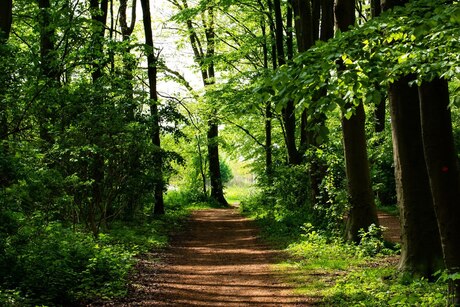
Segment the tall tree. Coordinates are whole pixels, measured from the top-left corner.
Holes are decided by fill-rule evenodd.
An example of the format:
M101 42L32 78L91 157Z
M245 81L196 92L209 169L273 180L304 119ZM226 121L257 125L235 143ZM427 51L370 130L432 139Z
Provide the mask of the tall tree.
M401 226L402 249L399 269L410 274L432 278L432 274L442 267L442 252L438 226L435 214L423 147L420 115L419 96L417 86L410 87L409 82L414 80L416 76L403 76L389 87L388 93L391 112L392 130L396 184ZM382 9L387 10L408 1L387 0L382 2ZM430 246L429 250L425 246Z
M200 68L203 84L206 89L215 84L216 80L214 59L216 46L215 41L215 15L213 3L208 3L201 13L201 22L204 35L200 37L190 15L185 20L190 44L194 54L196 62ZM217 111L215 107L211 106L207 122L208 126L207 132L208 154L211 189L211 197L217 202L223 205L228 205L224 196L222 179L220 170L219 149L219 122L217 116ZM174 0L170 1L178 8L180 12L186 12L190 9L187 0L180 1Z
M457 153L455 149L452 128L451 112L449 106L449 92L447 80L436 78L428 82L423 82L419 88L421 121L421 127L425 158L431 188L431 192L438 222L445 264L449 274L460 274L460 246L458 242L460 235L460 184ZM450 306L460 306L460 281L458 277L450 280L449 291Z
M157 178L157 181L154 188L154 193L155 201L154 214L165 214L163 195L164 183L162 167L163 163L161 147L160 130L160 120L158 107L157 82L157 61L153 41L153 35L151 23L150 3L149 0L141 0L141 4L143 13L143 19L145 38L145 42L147 53L147 61L148 67L147 69L149 85L149 95L150 101L149 106L152 125L151 136L153 145L156 147L157 155L154 162L154 167Z
M105 29L108 11L108 0L101 0L100 4L98 0L90 0L90 4L92 24L92 42L94 46L92 57L93 62L92 64L93 68L91 74L94 87L99 86L103 75L103 69L104 67L102 59L104 54L104 46L103 42L105 34ZM92 186L92 199L89 205L87 222L94 235L97 235L99 231L100 223L97 219L98 214L104 214L101 209L104 207L103 203L105 168L104 156L100 152L96 152L93 156L91 168L91 176L93 181ZM95 107L100 105L103 102L96 98ZM98 140L92 140L96 142Z
M0 48L2 48L0 52L4 54L3 48L9 38L10 33L12 24L12 0L5 0L0 3ZM2 83L0 86L0 140L6 140L8 135L7 110L6 102L4 100L4 92L5 88Z
M415 276L421 276L432 279L432 274L442 267L442 253L438 227L434 210L428 175L426 168L422 139L420 117L418 91L415 85L411 87L407 84L413 80L414 76L407 76L401 78L391 85L389 89L389 98L391 110L392 131L397 195L400 213L402 248L399 269Z
M294 101L289 100L283 108L281 112L282 116L282 120L284 127L284 133L285 143L288 155L288 164L297 165L303 161L300 153L297 148L296 141L296 121ZM277 64L280 66L286 64L285 41L283 21L282 9L280 0L274 0L273 5L275 32L275 40Z
M125 107L126 121L131 122L135 121L136 106L134 94L134 73L137 63L133 54L131 54L132 46L130 42L131 38L136 22L136 18L137 0L132 0L131 15L131 19L128 23L128 16L127 12L128 8L128 0L120 0L119 15L120 27L123 41L126 47L122 55L123 59L123 84L125 91L126 98ZM137 144L131 144L131 153L128 158L130 177L128 180L128 185L132 186L136 186L135 182L141 172L140 164L140 155L137 148ZM130 192L127 202L125 218L129 220L133 219L138 205L139 199L137 194L134 190Z
M9 37L12 24L12 0L4 0L0 5L0 43L3 44L7 41Z
M365 113L363 104L359 103L354 109L354 113L350 118L342 117L343 140L348 184L349 201L351 207L347 221L346 236L348 240L359 241L359 229L367 229L372 224L378 225L377 212L373 193L371 185L365 130ZM338 28L343 32L355 23L355 0L340 0L336 1L335 14Z

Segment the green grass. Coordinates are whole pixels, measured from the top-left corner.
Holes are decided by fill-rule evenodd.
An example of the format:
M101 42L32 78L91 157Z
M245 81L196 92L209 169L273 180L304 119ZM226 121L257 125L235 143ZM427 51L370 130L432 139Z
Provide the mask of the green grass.
M397 268L399 260L398 251L387 246L378 236L378 232L373 228L364 234L360 245L346 243L340 238L329 235L322 231L316 230L309 224L305 224L309 217L300 213L286 212L281 217L268 210L268 206L257 204L261 201L255 198L243 202L241 209L243 214L254 219L262 230L263 238L274 246L284 249L286 258L275 266L275 270L284 277L285 281L293 286L297 294L307 296L315 300L318 306L428 306L447 306L447 285L444 281L430 282L424 279L410 278L401 274Z
M224 190L225 197L228 203L231 204L237 204L241 203L241 201L248 197L252 192L253 188L249 185L243 186L238 186L234 185L232 186L226 187Z

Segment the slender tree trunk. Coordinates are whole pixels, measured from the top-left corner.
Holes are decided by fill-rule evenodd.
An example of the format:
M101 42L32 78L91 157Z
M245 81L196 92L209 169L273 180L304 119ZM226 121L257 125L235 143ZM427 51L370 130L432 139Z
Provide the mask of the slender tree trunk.
M5 44L6 42L9 38L10 33L12 24L12 0L3 0L0 4L0 44Z
M50 21L50 12L51 6L49 0L38 0L38 4L40 11L39 15L40 35L40 48L41 72L43 77L44 77L51 87L55 85L59 82L59 73L57 67L57 59L55 55L54 37L55 35L54 26ZM38 114L39 120L39 125L40 137L49 147L54 142L54 138L51 133L50 128L56 121L54 113L48 106L49 101L41 101L41 105L40 114Z
M413 275L428 278L432 278L433 273L442 268L442 252L439 231L434 210L429 180L424 157L421 129L418 91L416 86L409 87L408 82L413 79L409 76L405 76L390 86L389 93L392 127L396 185L399 208L400 212L402 248L399 269Z
M320 34L320 38L322 41L326 41L333 37L334 35L334 0L321 0L321 21Z
M265 104L265 174L269 185L272 181L272 169L273 165L272 156L272 116L273 118L271 102L267 101ZM261 26L262 30L262 34L264 38L262 47L263 49L264 69L269 70L269 60L267 39L266 28L263 20ZM276 60L275 65L276 67Z
M449 274L460 273L460 246L459 242L460 234L460 184L457 155L454 144L451 115L449 107L449 94L447 81L437 78L432 81L422 83L419 89L421 116L421 122L425 159L429 177L434 206L438 222L445 264ZM460 280L451 281L449 290L451 306L460 306Z
M371 184L365 130L365 114L363 104L361 103L355 109L355 113L348 120L343 116L342 121L343 139L348 185L349 199L351 208L348 217L346 231L346 236L348 240L359 241L358 231L361 229L367 230L371 224L378 225L377 211ZM338 0L336 4L335 13L338 28L342 31L347 31L350 26L354 25L355 21L355 0Z
M218 123L216 111L213 107L211 117L208 121L208 132L207 130L208 147L209 169L210 173L211 193L211 197L220 204L226 207L228 204L224 196L222 178L220 168L218 133ZM203 78L205 87L215 83L215 75L213 58L215 54L215 44L214 21L214 11L211 5L207 10L207 19L204 24L207 48L207 52L206 57L209 61L207 71L207 73L202 76L207 76L207 78Z
M89 214L87 223L95 236L98 236L100 222L97 221L98 217L95 215L99 214L101 217L105 216L105 212L98 211L99 209L104 207L103 202L105 167L104 156L100 153L94 153L91 165L91 179L93 180L92 187L92 201L90 202L88 210ZM92 11L93 31L93 42L95 47L93 57L93 68L92 77L93 85L97 86L103 75L103 65L97 60L103 56L103 41L105 33L105 27L108 11L108 0L102 0L100 4L98 0L90 0L90 7Z
M151 135L153 144L156 148L157 153L155 161L153 166L155 170L157 178L157 182L154 188L154 196L155 200L154 213L156 215L160 215L165 213L164 205L163 192L164 186L162 166L163 164L160 135L160 130L158 106L157 85L157 60L154 53L153 34L151 24L151 17L149 0L141 0L141 4L143 13L143 18L145 37L145 42L147 49L147 56L149 88L150 110L152 121L152 128Z
M134 89L133 85L134 75L134 70L136 67L136 63L131 52L131 46L129 45L129 41L133 32L136 20L136 14L137 0L132 1L131 21L128 25L127 8L128 0L120 0L119 17L121 31L123 40L127 45L126 49L123 54L123 76L126 95L126 107L125 112L127 122L135 122L135 110L136 106L134 98ZM126 158L129 162L129 181L138 179L141 172L140 167L140 154L137 149L137 144L132 144L130 150L130 155ZM131 191L128 196L127 205L125 212L125 218L128 220L132 220L138 207L139 201L137 193L135 191Z
M374 128L375 132L383 132L385 128L386 106L386 99L383 98L375 107L374 115L375 121L375 126ZM379 0L371 0L371 14L372 18L380 16L382 10L381 7L381 1ZM375 90L376 90L380 89L380 85L376 84L375 85Z
M12 23L12 0L5 0L0 3L0 49L7 43L10 34ZM0 91L0 141L6 140L8 136L8 131L7 106L4 100L4 92L6 89L6 85L1 84ZM2 54L6 51L2 50L0 51Z
M371 224L378 225L377 213L371 184L369 166L366 148L367 145L365 135L365 114L363 104L356 107L355 113L350 119L342 118L343 139L345 155L346 169L350 207L351 207L347 221L346 236L349 241L359 241L358 233L360 229L367 230Z
M301 163L301 158L297 149L295 133L296 133L296 122L294 102L292 101L288 101L286 106L282 110L282 120L285 131L285 142L288 155L288 164L297 165ZM284 40L282 12L280 0L273 0L273 10L275 18L275 40L277 60L277 64L280 66L286 64L284 48Z
M0 141L0 154L5 157L9 155L8 136L9 132L7 111L8 113L8 105L4 98L5 98L5 93L8 86L4 78L0 78ZM0 56L4 59L9 56L10 52L5 49L10 34L12 23L12 0L5 0L0 2ZM12 180L11 176L2 172L0 179L0 188L7 186Z

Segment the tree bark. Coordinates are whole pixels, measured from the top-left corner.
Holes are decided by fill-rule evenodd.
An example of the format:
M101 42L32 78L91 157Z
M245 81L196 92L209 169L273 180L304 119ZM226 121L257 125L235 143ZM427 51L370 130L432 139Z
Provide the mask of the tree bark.
M347 221L346 236L347 240L359 242L359 230L363 229L367 231L368 227L372 224L378 225L377 212L371 185L369 166L366 147L367 145L365 135L365 113L362 103L356 107L355 113L350 119L342 118L343 139L346 165L346 175L347 175L350 210Z
M365 131L365 114L363 104L361 103L355 109L355 113L348 119L342 118L343 139L350 206L351 206L347 221L346 234L347 239L353 241L359 241L359 229L367 230L371 224L378 225L377 211L371 184ZM335 9L336 20L338 28L342 31L347 31L350 26L354 25L355 21L355 0L338 0Z
M7 43L10 34L12 23L12 0L5 0L0 3L0 49ZM6 140L8 136L8 128L7 107L6 103L3 98L5 94L6 86L5 84L1 84L0 91L0 141ZM3 50L0 51L3 55L6 52Z
M428 172L433 200L439 227L445 265L450 274L460 273L460 246L458 242L460 235L460 185L457 155L454 144L451 115L449 107L449 97L448 84L446 80L436 78L430 82L424 82L419 88L422 136L424 148L425 159ZM451 306L460 306L460 280L450 281L449 293Z
M411 76L406 76L392 84L389 89L389 96L391 115L396 185L399 208L400 212L402 248L399 269L415 276L431 278L436 271L442 268L442 252L439 231L434 210L429 180L424 157L421 129L418 91L416 86L409 87L408 82L412 80Z
M296 140L296 122L294 102L290 100L282 110L282 120L285 131L285 141L288 157L288 163L292 165L297 165L301 163L301 158L297 149ZM275 17L275 40L277 59L277 64L280 66L286 64L284 48L283 20L280 0L273 0L273 9Z
M3 0L0 4L0 44L5 44L6 42L9 38L10 33L12 24L12 0Z
M224 196L222 179L220 167L218 132L218 123L216 111L214 109L208 122L208 129L207 133L208 145L208 152L211 188L211 197L220 204L226 207L228 204ZM205 25L205 32L207 47L207 51L206 58L211 59L215 55L215 44L214 21L214 13L213 8L211 5L208 9L208 19ZM211 60L207 69L207 79L204 79L205 87L215 83L215 79L214 62Z
M152 142L155 148L157 154L153 166L156 172L157 180L154 189L155 206L154 207L154 215L161 215L165 213L163 195L164 183L162 166L163 168L163 162L161 146L159 117L157 87L157 60L154 53L153 34L151 24L151 17L149 0L141 0L141 4L143 13L143 19L145 38L145 42L147 49L147 59L148 69L147 69L149 85L150 113L152 120L151 134Z

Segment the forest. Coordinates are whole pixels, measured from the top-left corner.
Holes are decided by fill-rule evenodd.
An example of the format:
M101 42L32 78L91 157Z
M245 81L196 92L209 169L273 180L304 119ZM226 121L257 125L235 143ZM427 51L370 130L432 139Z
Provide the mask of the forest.
M63 0L1 0L0 5L0 306L80 306L127 297L131 292L129 285L140 262L152 252L169 246L171 234L185 229L191 213L201 209L238 207L237 211L255 222L263 240L286 253L288 260L279 268L296 291L314 299L317 306L460 306L460 179L459 175L460 122L460 7L458 1L442 0ZM378 217L382 212L398 218L401 226L397 241L386 240Z

